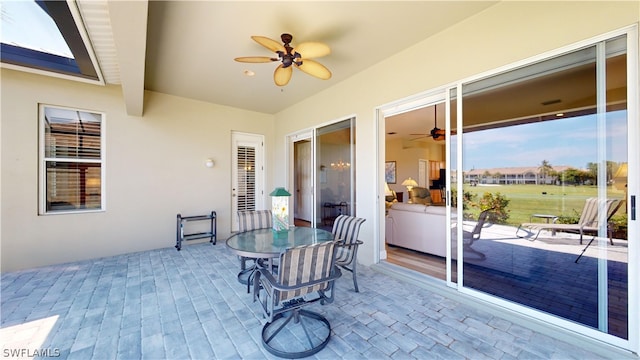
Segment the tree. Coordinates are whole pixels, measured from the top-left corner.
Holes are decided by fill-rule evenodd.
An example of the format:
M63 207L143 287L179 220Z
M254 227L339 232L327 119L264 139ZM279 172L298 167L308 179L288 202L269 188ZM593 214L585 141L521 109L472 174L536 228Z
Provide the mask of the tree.
M499 172L495 172L493 177L497 179L497 183L500 184L501 182L502 174Z
M504 195L498 192L494 194L493 193L485 192L480 200L478 204L481 211L490 210L490 218L492 222L500 224L506 224L509 217L510 210L506 209L511 201L504 196Z
M562 173L562 179L563 183L576 185L580 185L584 184L584 182L588 180L593 180L591 171L585 171L573 168L569 168Z
M546 178L554 172L554 170L548 160L543 160L541 164L538 168L539 173L541 178L546 180Z
M606 182L608 183L613 177L617 168L618 164L612 161L606 161ZM590 179L594 180L594 184L597 184L598 178L598 170L599 168L598 163L590 162L587 164L587 168L590 175Z
M483 179L482 183L487 183L487 179L491 177L491 175L489 171L488 170L484 170L486 171L484 172L482 177Z

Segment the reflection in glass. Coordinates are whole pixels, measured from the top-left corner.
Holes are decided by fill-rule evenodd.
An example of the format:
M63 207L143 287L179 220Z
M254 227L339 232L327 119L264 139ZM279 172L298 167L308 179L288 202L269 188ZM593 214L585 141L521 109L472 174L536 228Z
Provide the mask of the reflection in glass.
M349 119L316 129L317 138L316 145L316 162L319 168L317 172L317 210L318 218L316 222L318 227L330 230L336 217L342 214L347 215L355 214L355 174L354 170L355 158L355 119Z
M471 250L463 247L463 285L517 303L623 338L628 338L627 234L619 229L626 229L626 205L621 206L618 212L600 223L598 233L585 235L581 244L578 234L567 231L542 231L538 237L532 232L521 238L515 235L518 224L532 222L577 223L588 197L626 200L624 167L627 161L626 38L618 38L601 44L468 84L462 85L463 126L462 137L463 164L451 164L452 171L463 171L463 188L454 190L463 192L463 219L457 223L467 229L475 227L481 211L489 209L491 214L482 228L480 239L474 242ZM600 64L596 61L598 51L602 51L606 60ZM604 77L598 78L596 69L605 67ZM597 92L599 87L606 86L605 91Z

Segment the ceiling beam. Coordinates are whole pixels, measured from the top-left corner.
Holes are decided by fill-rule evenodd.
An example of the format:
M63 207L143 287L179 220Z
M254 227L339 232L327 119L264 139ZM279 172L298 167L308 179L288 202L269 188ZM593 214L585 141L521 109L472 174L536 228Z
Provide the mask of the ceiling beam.
M117 52L117 57L120 73L121 84L127 115L142 116L144 103L144 83L147 29L148 9L148 1L108 1L111 25Z

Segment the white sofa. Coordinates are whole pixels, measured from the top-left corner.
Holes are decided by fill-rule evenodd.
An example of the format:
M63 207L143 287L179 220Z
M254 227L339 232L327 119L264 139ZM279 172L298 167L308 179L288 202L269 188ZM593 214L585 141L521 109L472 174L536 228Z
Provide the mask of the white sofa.
M446 223L446 208L442 206L402 203L394 203L389 210L386 219L386 242L389 244L443 257L446 257L446 244L445 233L447 228Z

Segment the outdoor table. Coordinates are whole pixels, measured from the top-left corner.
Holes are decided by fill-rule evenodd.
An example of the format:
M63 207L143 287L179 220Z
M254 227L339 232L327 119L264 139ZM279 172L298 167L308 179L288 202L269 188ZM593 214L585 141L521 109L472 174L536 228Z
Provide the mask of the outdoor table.
M558 218L558 216L547 214L532 214L530 217L530 222L532 222L533 218L547 219L546 220L547 225L552 219L552 223L555 223ZM552 231L552 236L554 236L556 235L556 231L554 228Z
M288 248L305 245L307 245L334 240L334 235L330 232L322 229L306 227L293 227L284 232L276 232L270 228L254 230L232 234L226 241L226 245L235 253L240 256L256 259L268 259L268 269L272 270L272 259L279 257L280 253ZM248 280L238 278L239 282L244 283Z

